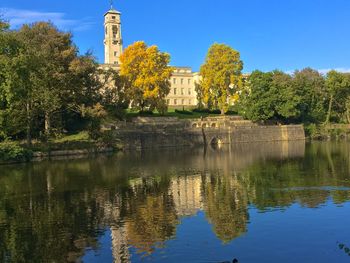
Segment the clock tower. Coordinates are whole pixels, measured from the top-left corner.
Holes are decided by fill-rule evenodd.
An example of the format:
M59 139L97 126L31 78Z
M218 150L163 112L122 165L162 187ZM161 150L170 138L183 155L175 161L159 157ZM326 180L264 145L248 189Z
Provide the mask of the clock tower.
M115 64L119 65L120 63L119 58L123 51L123 44L121 32L121 13L116 10L111 6L111 9L104 15L105 21L104 20L105 32L104 44L105 52L105 64Z

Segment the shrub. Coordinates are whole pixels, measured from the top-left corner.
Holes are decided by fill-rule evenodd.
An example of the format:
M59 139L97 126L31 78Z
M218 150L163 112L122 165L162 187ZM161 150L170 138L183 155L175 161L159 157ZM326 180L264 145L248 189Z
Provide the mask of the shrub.
M319 133L319 130L316 124L308 124L310 125L305 125L305 130L306 136L312 138L316 137Z
M32 154L32 152L22 147L17 143L15 142L6 141L2 143L0 143L0 161L27 161L31 158Z
M217 110L201 109L196 108L198 109L193 109L192 112L200 113L211 114L221 114L221 111L217 109Z
M141 116L148 116L153 115L153 111L149 110L145 110L147 111L140 111L139 114Z
M193 115L193 113L189 111L183 110L179 110L175 109L175 113L187 115Z
M209 109L201 109L195 108L197 109L193 109L192 112L201 113L208 113L209 115L210 111Z

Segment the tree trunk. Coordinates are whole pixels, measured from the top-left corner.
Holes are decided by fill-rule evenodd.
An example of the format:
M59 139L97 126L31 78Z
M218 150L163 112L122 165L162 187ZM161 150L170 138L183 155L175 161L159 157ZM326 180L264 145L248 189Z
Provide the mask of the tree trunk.
M326 120L324 124L326 125L329 124L331 113L332 106L333 102L333 95L331 95L328 107L328 110Z
M32 144L32 140L31 133L32 127L31 129L32 124L30 110L31 110L30 108L30 104L31 103L27 102L26 107L27 121L26 134L27 146L31 146Z
M51 126L51 122L50 115L49 113L45 113L45 135L50 136Z

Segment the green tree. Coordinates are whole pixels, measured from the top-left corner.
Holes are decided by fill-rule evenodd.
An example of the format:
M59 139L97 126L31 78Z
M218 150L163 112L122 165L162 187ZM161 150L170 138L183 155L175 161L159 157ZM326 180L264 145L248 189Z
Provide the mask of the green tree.
M350 79L348 75L333 70L328 73L326 77L326 83L328 107L327 112L326 119L324 124L329 124L332 114L337 115L337 120L339 120L339 116L347 112L346 106L348 105L347 101L348 101L350 94Z
M102 88L100 92L102 101L101 99L102 104L111 115L121 119L125 118L125 110L128 109L130 101L126 92L126 81L125 77L120 76L119 72L113 69L104 69L100 71L100 76Z
M282 122L288 122L294 120L299 117L300 113L297 107L300 100L299 96L295 92L292 85L292 77L289 75L277 70L275 71L266 73L259 71L255 71L249 76L242 94L241 95L239 110L240 113L249 119L255 121L265 121L270 120Z
M317 71L310 68L306 68L300 71L295 71L293 77L293 87L296 93L300 99L298 106L298 110L300 111L300 120L303 122L313 122L318 123L324 120L325 114L325 106L324 108L326 91L325 88L325 80L323 76Z
M5 48L1 48L0 60L1 68L0 77L1 81L0 86L0 116L1 125L6 127L6 134L12 136L26 132L27 143L30 144L34 127L40 132L44 129L42 123L45 123L44 128L45 133L49 136L52 126L52 119L56 117L63 119L61 115L65 114L65 117L71 113L82 115L79 111L81 105L92 106L100 99L98 93L101 85L98 73L98 66L93 57L90 53L82 56L78 54L78 50L73 43L71 34L62 32L50 23L39 22L31 25L25 25L18 31L1 31L1 45ZM2 40L6 37L6 41Z
M170 92L170 79L173 69L168 66L170 59L170 54L160 52L157 46L152 46L148 47L144 42L137 42L126 48L120 58L121 62L121 67L120 74L126 81L126 92L130 97L131 107L138 109L142 111L147 108L152 111L155 109L162 113L166 112L167 106L165 98Z
M227 45L215 43L210 47L204 64L201 66L200 73L202 77L201 86L203 90L203 99L209 108L220 108L222 115L227 111L235 93L242 88L242 75L243 63L240 58L240 53Z

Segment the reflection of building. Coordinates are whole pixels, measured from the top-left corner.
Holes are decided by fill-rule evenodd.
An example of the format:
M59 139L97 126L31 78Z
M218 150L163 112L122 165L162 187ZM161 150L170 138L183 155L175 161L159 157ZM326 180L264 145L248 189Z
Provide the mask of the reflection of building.
M201 185L201 175L196 175L194 176L187 176L177 177L173 178L171 185L170 191L173 197L176 212L179 217L184 216L188 216L196 214L202 208Z
M166 100L169 106L182 108L183 107L196 107L197 103L197 95L195 85L199 80L198 73L193 73L191 68L185 67L175 67L171 80L170 78L171 86L170 93L167 97ZM104 41L105 57L105 61L101 68L106 69L110 68L118 71L120 68L120 62L119 58L123 51L123 45L121 25L121 13L112 8L105 13L105 37Z
M114 260L114 263L119 263L130 262L129 255L128 245L127 234L125 226L118 227L114 226L116 227L111 227L112 247L112 252Z
M120 210L121 210L122 201L118 193L115 197L113 202L109 201L109 197L108 194L100 193L96 199L98 203L99 203L103 206L104 210L105 223L110 226L112 245L111 247L114 260L114 263L123 263L130 262L130 256L128 246L128 237L125 224L124 224L122 219Z

